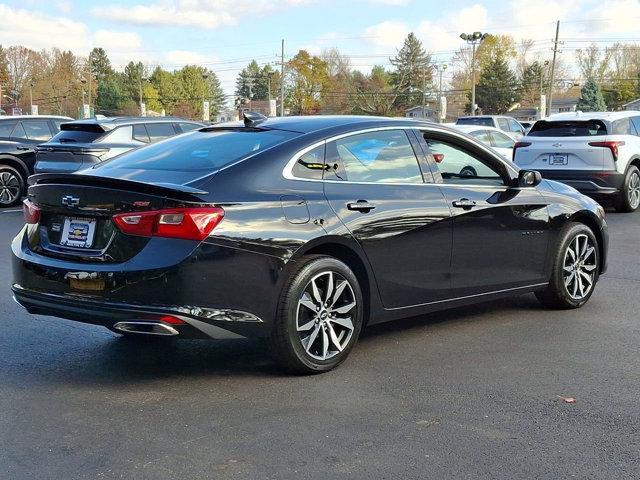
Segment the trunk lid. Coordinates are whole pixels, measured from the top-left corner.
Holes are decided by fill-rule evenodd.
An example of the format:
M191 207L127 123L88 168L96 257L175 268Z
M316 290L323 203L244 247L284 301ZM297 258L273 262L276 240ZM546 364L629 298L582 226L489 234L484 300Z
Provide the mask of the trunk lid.
M29 181L28 199L40 208L40 221L29 228L29 246L33 251L46 256L68 258L80 261L93 262L120 263L131 259L147 245L150 238L126 234L118 229L112 219L114 214L164 209L206 204L203 197L207 192L189 186L164 183L152 184L120 179L73 174L42 174L32 176Z
M85 143L67 143L49 142L49 143L41 145L36 148L36 163L34 169L35 173L70 173L87 168L100 162L102 156L109 152L109 147L101 147L97 144Z

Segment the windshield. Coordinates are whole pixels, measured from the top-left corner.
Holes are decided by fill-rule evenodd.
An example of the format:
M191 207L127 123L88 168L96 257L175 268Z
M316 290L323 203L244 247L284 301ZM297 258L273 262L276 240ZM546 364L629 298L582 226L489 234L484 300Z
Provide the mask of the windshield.
M605 124L599 120L577 121L548 121L540 120L534 124L527 136L550 137L595 136L602 136L607 135L607 129Z
M494 126L493 118L483 117L460 117L456 122L457 125L469 125L490 126Z
M127 153L96 166L106 174L110 170L122 169L143 170L156 170L190 172L211 172L293 137L296 133L277 130L253 130L240 128L231 130L223 130L195 131L165 140Z

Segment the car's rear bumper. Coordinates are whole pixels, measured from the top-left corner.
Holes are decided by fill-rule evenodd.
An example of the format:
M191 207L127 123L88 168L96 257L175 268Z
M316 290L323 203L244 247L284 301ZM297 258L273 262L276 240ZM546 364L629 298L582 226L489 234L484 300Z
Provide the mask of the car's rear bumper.
M615 195L621 190L624 184L624 174L618 172L614 170L538 170L544 178L564 183L585 194L596 196L601 195Z

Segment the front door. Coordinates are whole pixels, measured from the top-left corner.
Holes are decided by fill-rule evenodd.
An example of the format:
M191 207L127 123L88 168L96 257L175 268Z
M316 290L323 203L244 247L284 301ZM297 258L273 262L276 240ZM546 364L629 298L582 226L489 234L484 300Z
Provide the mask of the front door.
M355 134L327 143L325 162L327 167L324 178L325 195L331 206L346 227L361 245L373 269L383 305L387 308L400 308L448 298L450 294L449 270L451 258L451 236L450 211L440 190L433 182L430 174L423 176L419 163L424 160L422 151L416 156L405 130L397 129Z
M433 164L442 176L440 187L452 211L453 221L452 286L454 296L458 297L541 283L549 280L544 278L549 238L547 202L535 188L512 188L510 179L505 176L505 169L496 158L483 152L465 139L424 133L430 152L436 155L440 162Z

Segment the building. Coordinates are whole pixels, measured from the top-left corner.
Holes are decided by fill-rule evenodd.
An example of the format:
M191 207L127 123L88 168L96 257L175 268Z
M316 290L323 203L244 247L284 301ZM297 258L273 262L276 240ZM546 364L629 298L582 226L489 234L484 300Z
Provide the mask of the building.
M238 111L234 109L225 109L216 114L214 122L217 123L235 121L239 120Z
M427 106L423 107L424 106L416 106L405 110L405 117L409 118L424 119L431 121L435 121L437 116L436 110Z
M622 109L625 110L631 110L635 111L640 110L640 98L639 98L632 101L622 105Z
M553 99L549 114L563 113L568 112L573 112L577 110L577 106L579 98L576 97L564 98Z
M526 108L518 108L511 111L506 114L511 116L517 120L523 122L533 122L539 119L539 112L538 108L530 108L524 107Z
M244 111L250 111L257 112L268 117L276 116L276 99L270 100L252 100L250 101L246 100L240 107L237 112L238 118L241 118Z

